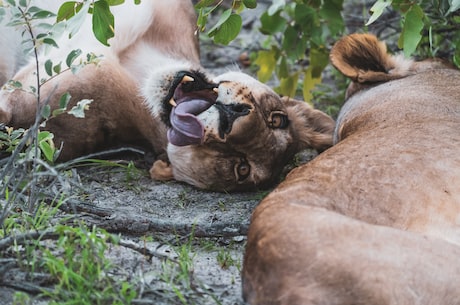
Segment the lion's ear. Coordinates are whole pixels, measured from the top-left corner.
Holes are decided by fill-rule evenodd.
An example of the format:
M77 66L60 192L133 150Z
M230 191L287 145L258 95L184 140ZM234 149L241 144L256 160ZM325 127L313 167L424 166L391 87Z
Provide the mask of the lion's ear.
M320 111L313 108L305 102L292 99L291 98L284 97L282 98L287 106L288 115L290 122L290 126L291 132L297 141L298 148L296 147L297 151L308 148L312 148L320 152L332 146L333 140L333 134L335 126L335 122L331 117Z
M352 80L357 83L370 83L383 82L407 76L411 73L410 69L413 64L413 60L407 60L402 57L389 55L387 52L387 48L384 42L378 40L374 35L368 34L351 34L340 39L333 47L330 53L330 58L331 62L339 71Z
M162 160L156 160L153 164L149 172L150 173L150 177L154 180L163 181L173 180L174 179L173 172L171 164Z

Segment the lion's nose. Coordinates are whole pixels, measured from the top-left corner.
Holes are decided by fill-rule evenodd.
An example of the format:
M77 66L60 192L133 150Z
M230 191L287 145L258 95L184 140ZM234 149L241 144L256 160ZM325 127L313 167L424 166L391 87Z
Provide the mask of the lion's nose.
M235 104L237 103L229 104L224 104L220 102L216 102L214 106L218 109L219 113L219 136L223 139L225 135L231 132L234 121L238 118L249 114L252 107L247 104Z

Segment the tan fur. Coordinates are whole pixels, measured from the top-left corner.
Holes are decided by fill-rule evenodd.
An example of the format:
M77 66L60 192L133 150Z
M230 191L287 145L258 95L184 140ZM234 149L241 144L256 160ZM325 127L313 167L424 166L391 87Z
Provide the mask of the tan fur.
M149 172L152 179L157 180L166 181L175 179L174 178L172 168L170 164L162 160L156 160L153 164Z
M460 191L460 133L460 72L435 61L414 63L407 61L402 66L409 64L406 76L399 74L395 79L385 82L380 78L365 89L355 92L346 102L340 113L336 129L336 144L309 163L292 171L283 183L261 202L252 216L243 268L244 296L249 304L303 304L460 304ZM381 52L385 49L373 36L361 34L346 37L335 45L331 53L334 65L350 76L350 69L362 70L367 65L365 61L373 61L383 67L396 59ZM354 63L361 62L360 68L349 62L342 62L348 58L355 58Z
M83 49L83 59L88 51L103 55L98 65L88 65L75 75L67 71L47 82L41 89L41 104L49 103L54 110L58 106L60 96L68 91L72 97L71 106L82 99L93 99L84 119L78 119L66 114L47 121L46 128L54 132L57 146L63 144L60 161L117 146L132 145L153 151L158 160L150 170L152 178L160 180L177 179L205 189L223 190L250 189L275 183L284 165L296 152L309 147L322 151L331 145L334 123L331 118L301 102L283 100L265 85L240 72L232 72L214 77L200 67L194 7L190 1L181 0L161 1L142 1L139 7L131 2L112 8L115 18L115 37L109 41L110 47L103 46L93 38L90 22L84 23L81 30L68 41L66 35L64 40L58 41L60 48L39 56L41 64L49 57L56 63L65 59L70 50L77 48ZM183 76L185 72L196 88L179 94L180 97L192 95L191 99L213 99L213 105L194 116L204 126L205 132L201 143L175 146L167 141L167 130L171 128L170 115L172 108L168 103L181 85L179 75ZM36 110L36 97L22 90L1 90L0 95L0 122L15 127L28 127L34 122ZM16 73L14 79L21 82L24 88L35 85L35 64L33 59ZM219 107L246 109L247 113L238 117L229 125L223 112ZM55 10L63 1L34 0L34 5ZM281 114L287 117L285 126L273 128L272 117ZM44 67L40 66L41 76L45 75ZM198 97L193 96L197 90L201 92Z

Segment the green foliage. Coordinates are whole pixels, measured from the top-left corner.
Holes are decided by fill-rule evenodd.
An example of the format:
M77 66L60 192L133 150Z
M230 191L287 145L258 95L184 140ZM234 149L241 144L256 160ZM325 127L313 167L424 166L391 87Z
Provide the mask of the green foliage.
M284 0L274 0L268 9L260 17L261 26L260 31L268 37L252 60L257 69L257 78L263 82L273 79L280 85L275 90L280 94L289 96L300 95L308 102L313 103L314 91L322 81L322 73L329 61L329 52L331 44L345 34L345 25L342 17L343 1L305 0L288 1ZM421 57L448 56L456 65L460 67L460 2L452 0L418 1L392 0L377 0L370 9L371 15L367 22L363 22L363 30L366 31L389 10L394 10L401 15L400 24L392 24L396 28L401 27L398 43L399 48L403 50L406 57L417 55ZM253 7L247 1L233 1L232 8L223 11L217 23L207 34L214 37L214 41L226 44L233 39L240 29L241 19L233 16L238 13L238 2L244 2L242 6ZM222 1L216 3L212 0L202 0L196 6L199 12L198 27L204 31L208 15L221 5Z
M457 66L460 66L459 56L460 44L460 18L459 14L460 6L460 1L442 0L430 1L426 0L409 2L401 0L378 0L371 9L372 15L366 25L370 25L382 15L384 11L391 8L400 13L402 17L401 25L402 27L398 42L398 46L403 49L406 57L414 55L419 55L422 57L429 57L438 56L445 57L447 54Z
M22 128L14 129L10 127L5 127L3 131L0 131L0 151L6 152L10 153L16 149L20 143L24 135L25 131L26 130Z
M232 266L236 266L239 264L238 263L232 256L228 249L223 249L223 248L219 250L216 256L216 258L218 262L222 269L227 269L231 267Z
M54 137L52 133L40 129L46 126L47 121L61 114L66 112L77 117L84 117L84 110L88 109L89 100L80 101L68 111L67 107L70 101L70 95L66 93L60 98L60 107L52 111L45 98L45 103L40 103L41 97L41 88L44 84L68 70L77 73L84 65L97 62L98 58L91 54L87 54L87 61L77 60L81 54L81 50L74 50L69 53L66 59L66 69L61 62L55 63L49 58L43 63L38 63L38 49L45 47L59 47L54 39L61 36L65 27L59 22L53 24L54 13L30 5L30 1L18 1L10 0L0 6L0 16L6 15L6 10L9 10L10 19L8 25L12 27L22 26L26 29L23 43L26 53L32 52L36 59L37 65L35 74L36 78L36 85L25 89L19 81L11 81L5 86L5 90L20 90L30 93L37 98L37 113L35 122L28 130L20 129L15 131L6 126L0 133L0 144L2 151L13 153L1 176L3 180L7 176L6 185L10 184L14 176L7 173L12 164L19 161L15 158L20 157L21 164L32 163L32 172L39 171L43 156L45 162L52 164L57 159L60 151L53 142ZM40 75L39 64L43 64L46 77ZM4 186L2 193L6 191ZM63 6L68 5L64 2Z
M276 0L260 18L261 24L260 31L268 37L264 44L265 49L258 52L255 61L258 68L257 77L262 81L267 81L275 75L280 85L275 90L282 95L295 96L301 88L304 100L311 102L312 98L311 91L321 80L321 74L328 63L328 45L344 33L344 24L341 14L343 1L339 0L329 1L311 1L307 0L291 2L287 2L283 0ZM308 65L302 64L308 62Z
M11 155L2 161L2 168L0 174L0 189L1 193L0 206L0 238L3 243L13 240L18 266L28 273L41 272L49 276L51 284L55 284L54 289L43 289L43 294L49 298L50 304L75 304L76 299L81 304L130 304L137 294L131 284L110 277L111 267L105 256L106 242L116 243L113 237L102 230L93 228L89 230L83 225L75 226L63 225L56 218L62 201L69 196L67 189L72 182L65 177L64 167L53 165L60 151L54 144L54 135L45 129L48 120L65 113L84 118L84 111L88 109L91 100L78 101L75 106L68 110L71 98L69 93L61 95L58 109L51 109L46 97L41 99L41 87L48 82L66 71L76 73L87 64L98 62L98 57L93 54L87 54L86 61L78 49L71 51L63 62L55 63L51 58L39 63L38 49L59 47L56 42L66 28L72 36L78 30L87 14L90 13L99 20L94 29L96 37L106 43L111 33L100 28L110 27L111 19L105 15L111 5L118 5L124 1L100 1L68 2L63 4L57 15L30 5L30 1L22 0L18 1L8 0L0 3L0 18L8 13L10 26L24 28L24 50L35 58L37 64L35 72L36 84L26 89L19 81L11 81L5 86L5 90L19 90L32 94L36 99L37 108L35 123L27 129L15 129L1 125L0 134L0 150ZM16 294L15 304L25 304L31 300L23 294ZM57 244L42 242L46 239L57 239ZM46 75L40 75L42 65ZM134 171L131 166L129 176ZM63 222L69 219L60 217Z
M213 38L214 42L226 45L236 38L240 31L242 26L242 17L238 14L246 8L252 9L257 6L256 0L233 0L231 8L226 9L221 13L218 22L206 33L209 37ZM206 30L206 26L209 16L217 9L223 7L223 0L217 2L213 0L201 0L194 6L198 11L198 18L197 23L198 27L202 32Z
M66 20L69 21L69 26L71 34L72 35L80 28L88 13L92 15L92 27L95 37L104 45L109 46L108 40L114 36L115 26L114 17L110 10L110 7L122 4L126 1L122 0L101 0L91 1L86 0L82 1L69 1L62 4L57 13L57 22ZM137 0L133 3L138 4L141 2Z
M136 296L136 292L130 284L124 282L121 287L114 286L114 281L107 275L111 270L111 265L109 260L105 256L105 252L107 248L107 241L116 242L111 235L100 229L93 228L89 231L85 226L73 227L61 225L56 227L56 232L59 236L57 243L52 249L47 248L43 248L43 269L58 280L53 290L49 291L44 291L44 295L54 300L49 304L75 304L76 299L81 304L130 304Z

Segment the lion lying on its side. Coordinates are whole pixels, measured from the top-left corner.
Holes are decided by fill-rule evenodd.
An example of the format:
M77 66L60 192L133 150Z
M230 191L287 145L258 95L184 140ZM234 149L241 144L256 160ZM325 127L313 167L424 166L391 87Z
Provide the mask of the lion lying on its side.
M187 182L201 188L219 190L241 190L269 184L276 180L286 162L297 152L309 146L322 151L331 145L334 122L327 116L303 103L290 100L283 100L265 85L240 72L232 72L214 77L200 68L194 9L190 1L178 0L165 1L154 0L135 5L130 1L113 9L116 25L116 32L109 48L103 46L92 37L90 19L72 39L58 42L60 47L41 59L51 58L55 64L65 59L70 50L80 48L84 57L90 51L104 56L98 66L88 65L75 75L68 71L47 82L41 89L41 103L49 98L51 108L57 108L62 93L69 92L72 97L71 106L81 99L94 99L84 120L65 114L52 119L45 126L54 133L57 144L63 143L60 160L72 158L114 146L135 145L154 151L158 159L151 168L151 177L161 180L174 179ZM34 120L36 109L36 97L19 89L12 92L4 90L0 94L0 122L15 127L29 127ZM35 84L34 65L32 61L14 74L13 79L21 82L24 89ZM35 0L34 5L55 11L63 1ZM0 46L1 52L6 54L9 44Z
M252 216L243 268L243 295L250 305L365 304L460 304L460 72L438 61L415 62L388 55L384 44L371 35L357 34L345 37L336 44L331 53L331 61L340 71L353 80L347 94L348 98L340 113L335 133L336 144L309 163L292 171L283 183L264 199Z

